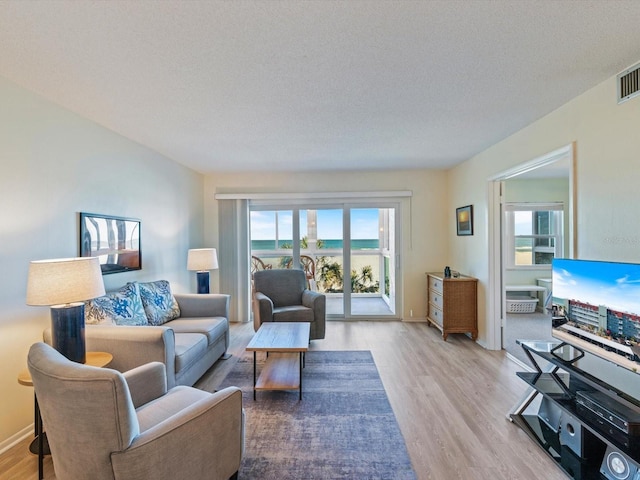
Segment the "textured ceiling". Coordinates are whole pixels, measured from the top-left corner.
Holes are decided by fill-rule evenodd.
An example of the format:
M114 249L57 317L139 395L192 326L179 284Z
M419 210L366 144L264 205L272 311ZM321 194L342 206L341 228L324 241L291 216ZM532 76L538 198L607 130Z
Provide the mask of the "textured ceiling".
M330 1L0 1L0 74L56 103L201 172L226 171L300 171L411 168L447 168L460 163L640 60L640 1L600 0Z

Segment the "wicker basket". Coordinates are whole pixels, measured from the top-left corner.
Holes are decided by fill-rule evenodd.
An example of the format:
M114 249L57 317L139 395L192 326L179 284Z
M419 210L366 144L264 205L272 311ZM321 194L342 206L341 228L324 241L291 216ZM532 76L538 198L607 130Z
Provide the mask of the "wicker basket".
M526 297L524 298L506 298L506 307L507 313L534 313L539 299L535 298Z

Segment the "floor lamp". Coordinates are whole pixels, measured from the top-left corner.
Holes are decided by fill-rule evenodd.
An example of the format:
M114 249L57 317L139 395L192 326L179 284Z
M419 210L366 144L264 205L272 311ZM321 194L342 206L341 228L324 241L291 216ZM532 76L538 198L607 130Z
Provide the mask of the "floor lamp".
M81 363L85 363L86 357L84 310L84 301L105 295L105 289L98 257L83 257L34 261L30 262L28 275L26 305L41 306L51 306L52 346L70 360Z
M203 248L199 249L192 249L188 250L187 268L190 271L197 271L197 293L202 294L206 294L210 293L209 271L218 268L218 263L216 249L214 248Z

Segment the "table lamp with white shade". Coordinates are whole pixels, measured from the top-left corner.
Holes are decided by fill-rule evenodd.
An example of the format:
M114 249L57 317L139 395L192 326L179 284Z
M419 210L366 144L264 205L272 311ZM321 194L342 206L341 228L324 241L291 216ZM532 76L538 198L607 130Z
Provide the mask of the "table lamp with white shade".
M199 249L191 249L188 251L187 268L188 270L197 272L197 292L200 294L206 294L210 293L209 271L218 268L217 252L215 248L203 248Z
M70 360L83 363L86 359L84 311L84 301L105 295L105 289L98 257L80 257L32 261L29 266L26 301L27 305L40 306L51 306L52 338L53 347Z

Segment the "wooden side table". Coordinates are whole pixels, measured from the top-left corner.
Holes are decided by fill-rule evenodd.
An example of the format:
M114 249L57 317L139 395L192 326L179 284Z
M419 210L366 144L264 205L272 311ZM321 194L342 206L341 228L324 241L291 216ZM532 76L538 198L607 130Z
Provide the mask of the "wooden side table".
M46 434L43 430L42 420L38 404L37 397L34 392L34 439L31 443L29 448L31 452L38 455L38 479L43 480L43 461L44 455L50 454L48 443L46 439ZM112 354L105 352L86 352L86 360L84 364L97 367L106 367L111 362L113 358ZM33 382L29 371L26 369L18 374L18 384L26 386L33 386Z

